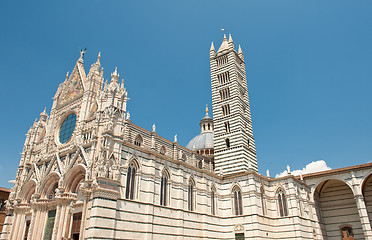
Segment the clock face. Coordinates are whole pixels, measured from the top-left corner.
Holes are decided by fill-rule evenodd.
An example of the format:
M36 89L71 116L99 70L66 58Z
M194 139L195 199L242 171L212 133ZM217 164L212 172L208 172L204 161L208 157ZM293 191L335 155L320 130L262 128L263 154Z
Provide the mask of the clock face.
M76 114L72 113L64 120L60 129L59 135L59 139L60 143L64 143L68 142L72 135L75 128L76 122Z

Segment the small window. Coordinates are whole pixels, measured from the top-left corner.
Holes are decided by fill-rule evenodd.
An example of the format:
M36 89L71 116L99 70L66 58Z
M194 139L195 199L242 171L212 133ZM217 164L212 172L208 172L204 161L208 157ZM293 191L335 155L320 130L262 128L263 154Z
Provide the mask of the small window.
M160 196L160 204L164 206L168 205L167 204L167 200L168 184L168 177L166 173L163 173L163 175L161 179L161 183Z
M185 153L183 153L182 155L182 159L185 163L187 161L187 157Z
M230 148L230 141L228 137L227 139L225 139L227 149L228 148Z
M140 147L142 144L143 140L141 136L139 135L138 134L134 141L134 143L135 145Z
M242 199L242 195L240 189L236 188L233 192L234 200L234 212L236 216L241 215L243 214Z
M235 236L235 240L244 240L245 238L244 233L236 233Z
M190 179L188 189L188 207L189 211L194 211L194 183L192 179Z
M166 154L166 150L165 146L162 146L160 150L160 154L165 155Z
M288 212L287 205L286 197L283 191L281 189L278 194L278 199L279 213L281 217L288 216Z
M213 188L212 187L211 194L211 214L214 215L216 214L216 192L215 194L216 190Z
M135 184L136 168L133 162L132 162L128 168L127 175L126 193L126 198L129 199L133 200L134 198Z
M226 133L230 133L230 127L229 122L226 122L224 123L225 127L225 131Z

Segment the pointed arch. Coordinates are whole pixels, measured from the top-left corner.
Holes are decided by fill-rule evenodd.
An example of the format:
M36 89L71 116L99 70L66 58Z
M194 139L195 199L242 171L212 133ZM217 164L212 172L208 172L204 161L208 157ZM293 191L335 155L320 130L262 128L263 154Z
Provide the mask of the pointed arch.
M242 197L242 193L241 188L237 185L236 185L232 188L233 204L234 214L238 216L243 214Z
M161 177L160 195L160 205L166 206L168 205L169 193L169 181L170 175L168 169L165 167L162 172Z
M134 145L141 147L143 144L143 139L141 135L139 133L134 140Z
M277 193L276 195L278 207L278 212L280 217L283 217L288 216L287 198L286 195L285 190L281 187L279 187L276 192Z
M161 147L159 153L163 155L166 155L166 149L164 145L162 146Z
M188 210L190 211L194 211L195 199L195 190L196 186L195 181L193 177L194 176L190 176L188 183Z
M217 194L216 188L214 184L212 184L211 189L211 195L210 193L211 199L211 213L212 215L216 215L216 208L217 196L216 192Z
M136 182L136 176L138 172L139 166L138 161L137 163L136 159L133 159L129 162L127 172L126 191L126 198L129 199L133 200L135 197L135 193L137 185Z

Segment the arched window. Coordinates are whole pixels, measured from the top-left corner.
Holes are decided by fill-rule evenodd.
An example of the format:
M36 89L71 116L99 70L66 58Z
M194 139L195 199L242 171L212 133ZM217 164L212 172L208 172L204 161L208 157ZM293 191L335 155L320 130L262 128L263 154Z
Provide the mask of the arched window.
M216 191L214 187L212 187L211 192L211 214L214 215L216 214Z
M229 138L227 138L225 139L226 145L227 146L225 147L230 148L230 142Z
M161 182L160 197L160 204L164 206L165 206L169 203L167 203L168 183L168 175L166 171L164 171L161 178Z
M135 145L140 147L142 145L143 141L142 137L139 135L137 135L134 141L134 143Z
M135 185L136 170L136 166L133 161L129 166L128 168L127 175L126 193L126 198L129 199L133 200L134 199Z
M194 211L194 194L195 184L193 180L194 179L190 179L188 187L188 207L189 211Z
M242 195L240 190L237 186L233 191L234 201L234 211L235 215L241 215L243 214L242 199Z
M160 154L165 155L166 154L166 150L165 146L162 146L160 149Z
M266 200L265 191L262 185L260 191L260 192L262 212L263 215L266 215L267 214L266 209Z
M280 216L283 217L288 215L287 202L286 197L283 191L284 190L280 190L278 193L278 203Z

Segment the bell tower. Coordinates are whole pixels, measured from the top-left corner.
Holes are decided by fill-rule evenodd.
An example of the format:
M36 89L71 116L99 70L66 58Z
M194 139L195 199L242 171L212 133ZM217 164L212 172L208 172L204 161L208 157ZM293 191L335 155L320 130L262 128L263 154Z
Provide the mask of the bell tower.
M223 41L217 52L215 51L213 41L210 50L211 81L214 124L214 147L215 169L216 173L223 175L247 171L252 170L257 172L257 161L255 143L253 136L251 117L246 77L244 57L240 45L239 46L238 53L234 48L234 43L230 34L228 41L225 34Z

